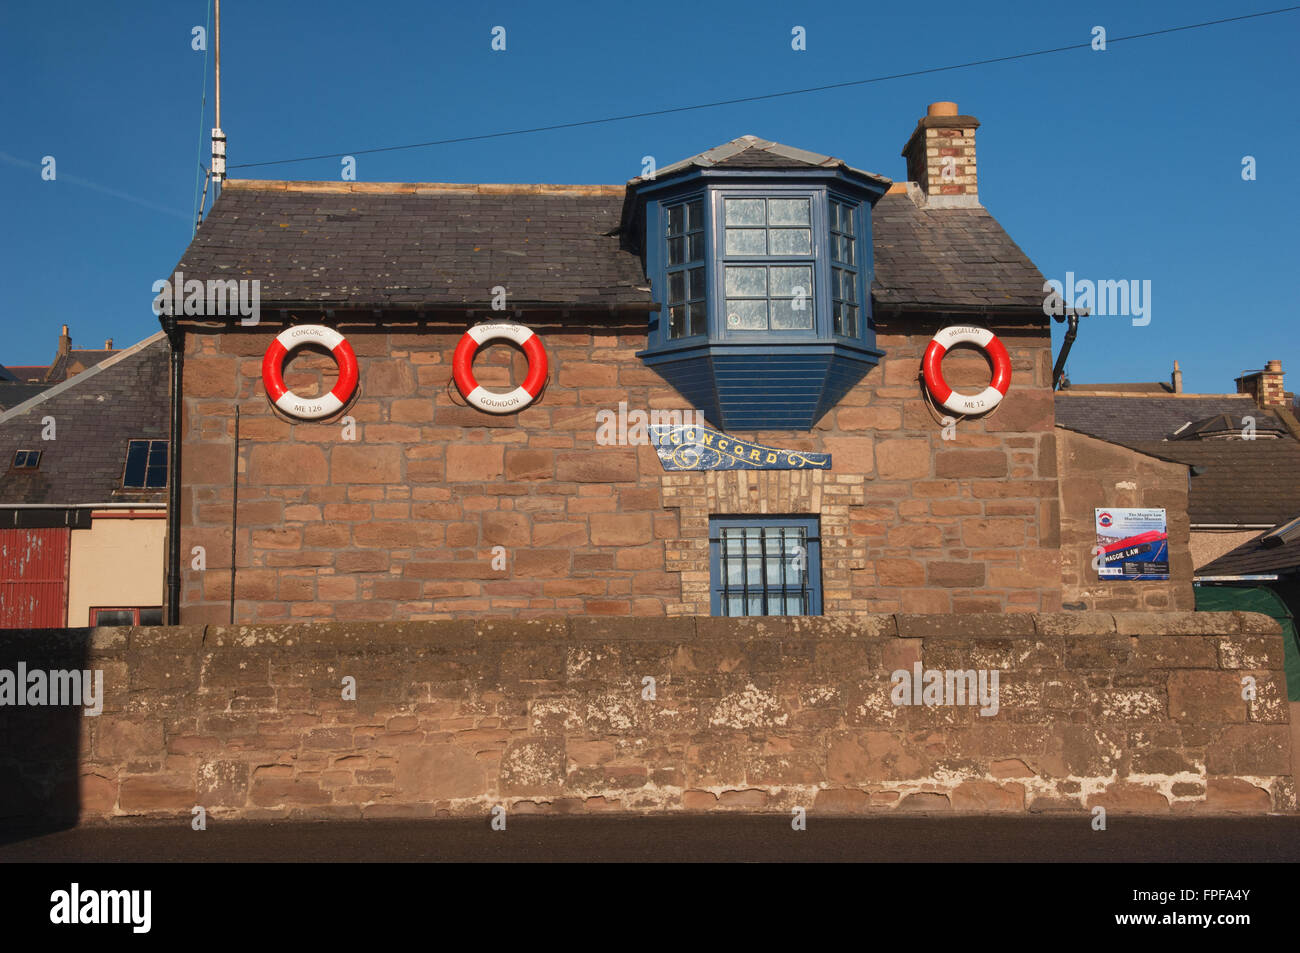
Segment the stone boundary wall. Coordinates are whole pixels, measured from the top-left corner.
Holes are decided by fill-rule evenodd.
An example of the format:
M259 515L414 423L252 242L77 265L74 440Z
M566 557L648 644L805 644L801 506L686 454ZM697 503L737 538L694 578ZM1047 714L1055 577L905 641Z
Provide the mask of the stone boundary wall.
M575 618L70 630L5 633L0 639L0 669L85 668L104 672L103 714L87 717L77 708L0 707L0 818L60 817L84 822L143 815L187 820L197 804L213 819L485 816L497 804L515 812L731 810L834 813L904 810L976 813L1109 810L1146 813L1294 811L1296 807L1281 636L1274 620L1252 613L1068 613L862 616L847 618ZM972 705L896 705L891 698L891 672L922 669L998 671L998 710L986 716ZM356 700L342 698L345 677L355 678ZM1256 698L1242 698L1245 678L1254 679Z

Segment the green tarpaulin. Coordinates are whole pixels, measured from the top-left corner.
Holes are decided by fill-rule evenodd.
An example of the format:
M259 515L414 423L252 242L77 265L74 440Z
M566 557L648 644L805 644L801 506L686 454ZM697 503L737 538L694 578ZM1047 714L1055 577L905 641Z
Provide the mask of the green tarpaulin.
M1211 586L1202 585L1194 587L1196 611L1244 611L1261 613L1278 620L1282 627L1285 646L1285 670L1289 701L1300 701L1300 645L1297 641L1297 631L1294 618L1284 602L1276 592L1263 587Z

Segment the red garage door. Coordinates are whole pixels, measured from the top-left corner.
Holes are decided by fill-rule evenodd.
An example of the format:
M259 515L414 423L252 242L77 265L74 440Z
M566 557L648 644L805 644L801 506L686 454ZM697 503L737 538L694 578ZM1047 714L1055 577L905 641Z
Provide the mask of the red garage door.
M49 528L45 529L0 529L0 628L59 628L66 626L70 540L70 528Z

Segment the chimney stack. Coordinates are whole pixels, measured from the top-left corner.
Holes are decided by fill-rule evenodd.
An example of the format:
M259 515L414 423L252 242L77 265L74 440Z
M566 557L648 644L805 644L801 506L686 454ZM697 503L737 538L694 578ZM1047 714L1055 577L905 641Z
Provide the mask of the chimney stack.
M1183 393L1183 377L1179 362L1175 359L1173 367L1173 371L1171 381L1173 393L1178 394Z
M926 203L940 207L979 207L975 145L975 132L981 123L973 117L959 114L957 104L952 102L936 102L929 105L926 117L921 118L901 154L907 161L907 180L917 183Z
M113 350L113 340L114 339L110 338L105 341L104 349L109 351Z
M1237 392L1251 395L1260 408L1265 409L1269 407L1286 406L1289 397L1284 388L1284 377L1280 360L1269 360L1264 370L1247 373L1236 379Z
M70 350L71 340L69 330L69 326L63 323L58 344L58 354L62 355L67 354Z

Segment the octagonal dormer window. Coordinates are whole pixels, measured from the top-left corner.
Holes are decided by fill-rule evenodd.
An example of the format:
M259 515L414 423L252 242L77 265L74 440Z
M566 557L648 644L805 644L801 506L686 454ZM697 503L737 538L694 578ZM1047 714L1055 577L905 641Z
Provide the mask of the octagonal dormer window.
M642 250L658 311L651 315L647 349L639 355L714 422L733 428L806 430L878 361L870 315L870 207L889 183L831 160L767 143L753 164L719 161L695 169L693 160L663 170L658 179L634 185L642 216ZM757 149L747 137L743 153Z

